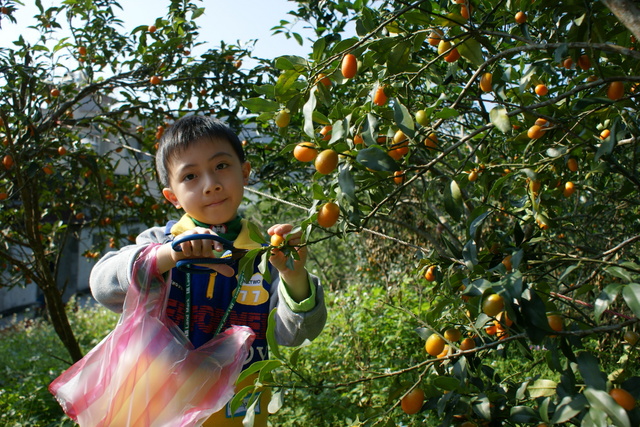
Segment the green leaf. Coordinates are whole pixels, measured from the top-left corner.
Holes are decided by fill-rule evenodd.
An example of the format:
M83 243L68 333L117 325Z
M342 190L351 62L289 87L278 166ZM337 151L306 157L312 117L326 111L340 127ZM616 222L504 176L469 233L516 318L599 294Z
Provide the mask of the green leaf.
M443 16L439 16L434 19L432 25L437 26L455 27L460 26L461 23L465 23L467 20L461 16L459 12L451 12Z
M341 167L339 171L338 180L340 188L350 201L355 202L356 198L355 192L356 186L350 167L345 165Z
M549 408L552 398L553 397L546 397L538 400L541 401L541 402L538 409L539 414L543 421L548 422L549 420L548 414L549 412Z
M640 285L635 283L627 285L623 289L622 294L627 304L632 311L636 317L640 317Z
M617 143L616 135L617 131L615 121L614 124L610 129L611 133L607 138L602 141L593 160L597 161L603 156L607 156L611 154L613 150Z
M240 259L238 269L239 273L238 280L239 283L242 283L253 275L254 269L254 265L255 259L259 253L263 252L263 248L257 248L251 250Z
M268 406L268 411L270 414L274 414L282 408L284 399L283 398L283 394L284 394L282 389L278 389L273 392L270 400Z
M472 399L472 405L474 412L482 418L486 420L491 420L491 403L487 395L481 392L476 398Z
M263 279L269 283L271 283L272 280L269 260L270 256L270 252L264 251L262 255L261 261L259 266L259 270L262 275L263 275Z
M581 412L587 405L587 399L582 395L578 395L576 396L565 396L558 405L550 421L553 424L563 423L568 421Z
M586 385L594 389L603 390L606 388L606 378L599 368L598 359L587 351L582 351L577 358L578 367L581 375Z
M472 222L469 228L469 234L472 239L475 239L476 235L476 231L477 229L482 223L491 213L491 211L487 211L477 216Z
M477 67L481 66L484 62L481 45L476 39L472 38L468 38L463 42L456 45L456 47L461 56Z
M326 125L330 124L330 120L323 114L317 110L313 110L313 114L312 116L313 122L320 123L318 124Z
M246 369L241 372L237 380L236 379L236 384L242 383L245 379L254 374L260 371L265 370L272 370L277 368L282 365L282 362L278 360L269 359L257 361L253 363Z
M396 74L405 70L410 58L410 56L412 49L412 45L410 41L404 41L406 42L397 43L393 46L388 54L387 59L387 66L389 74Z
M289 362L291 366L296 367L297 366L300 354L303 347L297 347L292 351L290 356L289 358Z
M466 265L470 270L473 269L473 266L478 264L477 249L476 243L473 239L469 239L465 245L463 249L462 255Z
M520 301L522 314L529 324L525 329L527 334L534 344L540 343L547 334L550 329L546 315L546 308L544 303L534 290L530 289L526 289L523 293Z
M495 106L490 112L490 119L492 124L503 133L510 132L512 128L511 123L507 114L507 109L501 106Z
M615 401L607 392L599 389L595 389L591 387L587 387L584 392L584 394L589 403L592 408L606 413L617 427L630 427L631 425L627 412L619 405Z
M375 171L396 171L400 169L397 163L383 150L378 145L360 150L355 159L364 166Z
M443 107L440 111L435 114L436 119L437 118L446 119L453 118L459 116L459 112L456 110L452 108L448 107Z
M285 264L288 269L293 270L294 270L295 266L294 262L296 258L293 252L286 257L286 261Z
M316 102L315 91L311 90L309 94L309 98L304 105L302 110L303 114L304 121L303 128L305 134L311 138L315 138L315 130L313 117L315 110L316 106Z
M250 221L246 221L247 227L249 231L250 237L253 241L260 244L264 244L268 242L267 241L264 236L262 232L258 226Z
M536 399L540 397L544 397L553 396L556 394L557 383L555 381L544 379L538 379L532 384L527 387L527 390L531 398Z
M357 43L358 43L359 39L357 37L354 37L346 39L340 41L335 44L332 49L332 53L337 53L345 51L345 50L349 49Z
M272 371L282 366L282 361L278 360L269 359L267 364L260 369L258 379L259 382L262 383L273 380L273 373Z
M559 276L558 281L559 282L560 282L566 277L574 270L580 266L576 264L575 264L566 268L563 273Z
M601 316L604 312L616 298L620 290L623 285L619 283L613 283L604 288L596 300L595 303L594 313L596 321L599 323Z
M394 120L398 126L401 131L405 133L408 137L413 138L415 135L415 127L413 119L411 114L407 108L398 101L396 101L393 106L394 110Z
M539 420L537 415L533 408L526 406L513 406L510 411L510 420L515 423L533 423Z
M284 100L288 99L292 94L296 94L299 92L295 89L295 85L300 75L299 71L293 70L287 70L282 73L278 78L275 89L276 98L281 98Z
M194 20L198 18L204 14L205 10L205 8L197 8L193 10L192 14L191 19Z
M267 333L266 336L268 345L271 352L275 358L280 359L284 359L280 351L275 335L276 321L276 316L277 310L275 307L270 313L268 319Z
M501 177L494 181L493 186L492 186L488 197L497 197L502 190L505 184L511 178L508 174L506 175Z
M308 67L308 62L304 58L296 56L290 56L287 55L276 58L275 63L275 67L281 70L285 71L292 70L299 74L305 71Z
M254 385L250 385L245 387L235 394L229 404L231 413L235 413L242 405L245 397L251 392L252 394L255 389Z
M573 106L573 111L580 111L584 110L593 105L611 104L613 102L607 98L601 97L600 98L594 97L585 97L583 98L578 98Z
M343 139L344 135L344 130L343 121L337 121L332 124L331 137L329 141L329 145L333 145L336 141Z
M365 142L365 145L370 146L376 144L375 133L378 125L378 121L375 115L368 113L367 116L367 120L363 122L362 135Z
M432 20L428 12L432 11L431 10L431 2L425 2L420 5L420 11L412 10L403 14L401 18L406 19L407 23L418 25L423 25L427 26L431 25Z
M458 379L450 376L437 376L432 382L434 386L444 390L452 391L458 388L460 383Z
M445 187L444 199L445 209L451 216L455 221L459 220L462 214L463 209L462 202L462 198L460 189L456 181L452 180L449 186Z
M562 62L568 55L568 46L566 43L562 43L554 52L554 62L557 63L562 63Z
M240 102L246 108L253 113L272 112L278 111L280 108L280 104L274 101L268 100L261 98L250 98Z
M580 421L581 426L608 426L608 418L606 413L600 410L595 407L590 407L586 414Z
M566 155L568 151L566 147L551 147L546 150L546 155L549 157L558 157Z
M313 46L313 50L312 59L317 62L321 60L325 52L326 46L327 43L325 38L323 37L324 38L319 38L314 44Z

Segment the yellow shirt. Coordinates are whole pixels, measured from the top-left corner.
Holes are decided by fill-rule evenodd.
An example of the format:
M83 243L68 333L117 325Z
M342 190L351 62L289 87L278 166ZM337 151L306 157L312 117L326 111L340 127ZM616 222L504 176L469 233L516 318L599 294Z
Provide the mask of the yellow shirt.
M246 407L243 405L237 410L235 418L230 415L229 402L224 408L211 416L203 423L203 427L243 427L243 420L246 413ZM255 412L254 427L267 427L268 405L271 398L271 393L269 388L262 391L255 408ZM237 392L247 386L253 384L258 375L256 374L248 377L235 387ZM248 400L250 395L245 399Z

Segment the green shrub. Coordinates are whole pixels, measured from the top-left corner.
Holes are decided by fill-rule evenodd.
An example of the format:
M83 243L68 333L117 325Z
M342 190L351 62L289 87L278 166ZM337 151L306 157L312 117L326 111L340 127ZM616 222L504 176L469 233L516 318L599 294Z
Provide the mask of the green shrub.
M36 426L40 427L53 426L70 426L75 425L63 412L59 404L48 390L48 385L66 369L70 366L67 353L49 322L41 317L33 316L26 320L12 320L8 326L0 332L0 363L1 367L0 384L0 425L11 427ZM118 316L99 306L84 304L80 305L73 299L69 302L71 322L84 351L88 351L107 335L114 326Z

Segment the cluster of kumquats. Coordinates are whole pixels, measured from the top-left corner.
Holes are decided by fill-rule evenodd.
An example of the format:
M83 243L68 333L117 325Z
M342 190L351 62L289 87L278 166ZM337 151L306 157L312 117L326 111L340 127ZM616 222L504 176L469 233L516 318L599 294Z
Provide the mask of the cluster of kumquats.
M432 332L425 341L424 347L427 357L439 359L469 355L480 350L486 345L487 349L493 342L507 339L513 331L514 322L508 317L504 298L500 295L491 292L483 298L481 307L482 311L489 319L484 329L485 336L479 336L477 331L466 332L455 326L446 328L442 333ZM419 387L414 387L401 398L401 409L408 414L416 414L421 410L425 401L425 392ZM636 406L635 398L625 389L617 387L610 389L609 394L615 402L627 411L633 411ZM547 313L547 320L550 330L558 332L565 330L565 319L560 313ZM627 330L623 337L627 344L634 348L640 341L640 335L632 330ZM436 266L432 265L425 270L424 276L426 280L431 282L436 280ZM509 257L502 261L507 270L511 269ZM465 421L460 426L471 427L477 425L471 421ZM539 423L539 427L547 426L547 423ZM464 295L462 299L469 300ZM555 335L549 336L556 339Z
M330 175L337 169L340 159L340 153L332 148L324 148L312 141L302 141L295 146L292 153L294 158L298 161L312 164L318 174L323 175ZM386 152L392 159L397 161L405 157L409 151L410 138L401 130L397 130L392 137L380 135L377 140L380 145L388 147ZM340 215L340 209L336 201L329 201L318 207L317 222L321 227L329 228L336 224ZM354 54L348 53L343 56L341 63L341 74L346 79L352 79L358 73L358 59ZM386 86L380 84L375 89L372 96L372 103L377 106L383 106L387 104L389 99ZM275 114L274 121L278 128L286 128L291 122L291 112L287 109L282 109ZM323 142L331 141L333 127L328 123L317 130L318 138ZM428 149L433 150L438 148L438 135L434 132L429 132L424 139L424 144ZM427 113L423 110L418 110L415 115L416 122L425 128L430 125ZM405 180L405 171L395 171L392 178L395 184L402 184ZM362 135L356 133L351 140L355 148L364 147L364 139ZM316 82L330 88L332 84L330 78L321 73ZM451 50L456 50L450 44L445 47L438 47L440 53Z
M335 171L339 162L339 153L331 148L321 149L313 142L305 141L300 143L294 148L293 153L294 158L301 162L309 163L312 162L317 172L322 175L328 175ZM329 201L319 206L317 214L317 224L325 228L329 228L336 224L340 215L340 209L337 203L333 201ZM341 66L341 71L344 78L348 79L352 78L357 74L358 64L356 56L352 54L346 54L343 58ZM291 112L287 109L283 109L276 114L274 118L276 126L283 129L289 125L291 118ZM383 105L388 101L382 85L376 91L373 102L378 105ZM331 138L332 126L326 125L319 130L320 138L324 141L329 141ZM332 84L329 78L324 75L320 75L318 81L322 84L328 87ZM362 137L358 135L354 137L354 144L363 144Z
M425 341L424 348L428 358L433 360L435 364L451 358L466 357L486 349L493 349L503 341L513 339L522 329L509 317L510 307L501 294L486 291L477 304L487 320L483 327L464 329L459 325L449 325L440 331L432 331ZM331 144L333 127L329 124L325 124L316 130L316 139L298 142L291 154L297 161L310 164L320 176L328 176L336 171L343 153L336 151ZM375 142L386 149L387 155L396 162L404 159L410 151L410 138L402 130L394 128L388 135L379 136ZM529 142L544 139L561 126L553 117L537 117L545 114L532 110L533 124L522 125L521 136ZM569 199L578 189L579 184L571 180L580 170L580 156L570 152L564 158L564 167L572 174L565 174L570 177L553 177L556 192ZM437 53L439 58L451 64L462 57L456 45L445 37L445 32L437 28L431 29L426 41ZM414 121L424 129L422 145L429 150L440 150L438 135L432 127L429 115L425 110L417 108L411 112ZM401 399L400 406L406 414L416 414L422 410L426 398L424 391L417 382ZM561 334L570 323L560 311L540 312L546 317L545 333L552 339ZM332 227L339 219L341 211L335 200L319 205L316 222L323 227ZM585 50L572 58L568 56L558 64L565 70L581 69L585 73L593 68L591 56ZM630 411L636 407L636 401L629 392L619 387L610 389L609 395L625 410ZM344 79L351 79L358 74L358 58L352 53L347 53L342 56L340 71ZM604 90L607 98L614 103L625 96L625 87L622 81L612 81L598 90ZM532 96L540 102L550 98L558 90L539 80L531 86ZM478 85L481 93L488 94L496 90L493 73L487 71L478 76ZM371 92L371 103L376 106L385 106L389 99L385 84L378 84ZM291 122L291 113L286 109L281 109L274 117L277 128L286 128ZM526 184L531 195L536 196L542 191L543 182L532 176ZM430 282L436 281L438 276L438 266L428 264L424 270L424 278ZM598 126L599 138L603 141L610 137L609 120L605 120ZM486 170L482 164L468 172L468 181L473 184ZM545 230L550 227L550 222L543 212L536 212L535 220L539 228ZM461 5L460 13L466 20L473 12L471 5L464 0L454 2ZM630 346L636 346L640 338L636 332L629 330L624 333L624 338ZM349 141L355 149L365 146L365 137L355 132ZM507 273L513 272L512 255L507 255L500 261ZM525 25L528 19L525 12L517 12L513 18L516 25ZM316 83L329 88L333 83L326 75L320 73ZM405 172L396 170L392 178L395 184L405 183ZM586 77L587 83L595 82L597 77ZM467 427L474 425L471 421L460 425ZM513 129L517 131L521 125L513 123ZM469 299L468 295L462 295L462 299ZM471 321L472 315L468 312L467 316Z
M311 141L302 141L293 149L293 157L301 162L312 163L316 171L322 175L329 175L337 169L341 154L332 148L323 148ZM387 154L393 159L397 161L405 157L410 149L410 138L400 129L391 137L383 135L378 136L377 143L387 147ZM435 47L439 57L448 62L456 62L461 56L457 47L445 37L443 32L437 28L432 30L427 38L428 44ZM317 224L327 228L336 224L340 215L340 209L335 201L329 201L318 208ZM542 139L548 131L554 129L553 123L544 118L538 118L525 134L532 140ZM344 79L352 79L358 72L358 59L353 53L347 53L342 58L340 70ZM571 56L560 62L559 66L569 70L578 67L586 72L593 67L589 55L581 54L575 64ZM620 99L626 94L623 82L615 81L608 84L605 95L613 102ZM372 101L374 105L383 106L388 103L387 87L383 84L379 84L372 93ZM291 122L291 112L285 108L275 113L274 122L278 128L286 128ZM493 73L485 72L480 76L478 84L482 92L489 93L494 90ZM433 130L426 133L423 143L428 150L439 150L438 134ZM574 194L577 188L573 181L557 181L556 186L566 198ZM414 113L415 122L425 129L432 125L425 110L421 109ZM474 9L466 0L457 0L453 3L460 5L460 15L467 20ZM318 129L318 138L325 142L332 139L332 125L326 124ZM549 89L546 84L541 82L533 86L533 91L540 99L549 95ZM566 166L570 172L577 172L579 167L578 159L574 156L568 156ZM481 176L484 166L468 171L468 180L473 183ZM393 182L399 185L406 181L406 171L395 171L392 178ZM328 88L333 84L329 77L320 72L316 82ZM527 184L534 195L540 193L541 181L528 180ZM525 12L519 12L514 15L514 22L521 25L526 23L528 18ZM549 220L543 215L538 215L536 221L542 230L549 228ZM364 138L359 134L355 134L351 140L355 148L364 146ZM605 141L610 135L610 130L602 125L598 125L601 129L600 138ZM590 76L587 81L595 81L597 76ZM518 129L520 125L513 125L514 129Z

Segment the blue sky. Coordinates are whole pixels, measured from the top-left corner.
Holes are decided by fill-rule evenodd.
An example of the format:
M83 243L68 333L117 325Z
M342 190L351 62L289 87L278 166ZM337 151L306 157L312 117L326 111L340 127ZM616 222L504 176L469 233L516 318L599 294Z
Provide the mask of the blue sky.
M312 49L308 40L302 48L294 39L286 39L283 35L272 36L270 29L279 24L281 18L293 22L293 17L286 14L297 4L286 0L202 0L201 4L206 10L205 15L197 20L200 30L199 40L207 43L206 48L218 47L221 40L232 44L258 39L254 52L256 57L273 58L286 54L294 54L305 56ZM140 25L146 25L165 15L169 0L119 0L124 10L121 17L125 23L125 31ZM0 46L6 46L17 38L18 33L25 35L28 40L38 36L36 32L28 29L33 15L37 13L34 0L24 0L25 5L13 15L18 19L18 25L11 25L7 20L3 20L0 32ZM61 0L41 0L45 8L59 3ZM306 30L301 22L293 28L304 36Z

